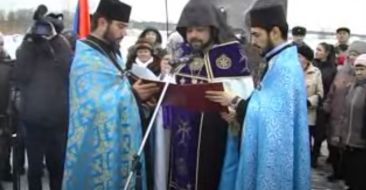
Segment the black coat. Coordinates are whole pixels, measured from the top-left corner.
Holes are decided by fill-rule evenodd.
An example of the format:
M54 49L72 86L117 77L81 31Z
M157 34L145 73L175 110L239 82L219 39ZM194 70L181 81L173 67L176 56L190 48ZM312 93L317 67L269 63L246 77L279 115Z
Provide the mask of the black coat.
M365 101L364 110L363 114L364 113L363 120L364 124L363 122L363 126L362 135L365 140L366 138L366 99Z
M335 64L330 62L321 62L318 60L314 60L314 66L315 66L320 69L322 76L322 80L324 93L324 97L321 101L317 111L317 116L316 125L317 127L315 133L316 135L316 139L322 140L326 137L327 133L327 128L329 128L330 123L330 115L323 110L322 105L327 96L334 79L337 72L337 70Z
M53 127L58 126L64 128L68 126L68 99L69 77L69 72L72 59L72 50L64 37L58 35L49 41L45 40L34 40L33 38L25 36L25 39L17 51L17 60L15 66L15 76L16 82L21 94L21 101L20 112L22 120L29 126L42 126Z
M334 63L321 62L317 60L314 61L314 66L318 68L321 72L322 76L323 87L324 91L324 97L326 97L329 91L330 87L333 82L335 76L337 72L337 71L336 67Z
M8 104L10 100L9 101L10 96L11 84L11 76L12 66L9 61L8 63L6 60L1 60L0 58L0 117L6 115L6 112L8 108Z

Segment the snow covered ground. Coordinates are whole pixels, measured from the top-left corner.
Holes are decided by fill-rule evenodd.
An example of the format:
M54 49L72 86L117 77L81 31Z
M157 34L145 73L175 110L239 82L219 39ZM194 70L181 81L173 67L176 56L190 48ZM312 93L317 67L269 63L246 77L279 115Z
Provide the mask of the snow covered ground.
M326 143L323 143L321 150L320 164L318 169L313 169L312 171L312 175L311 179L312 183L312 187L311 190L344 190L345 186L343 182L341 181L333 183L328 182L326 179L327 176L331 174L331 167L325 163L326 157L327 157L329 152L328 152ZM43 187L44 190L49 190L49 186L48 173L49 172L45 171L45 175L42 179ZM27 186L28 182L26 176L27 175L22 175L21 178L21 190L28 190ZM12 183L8 182L7 183L3 182L3 186L5 190L12 190Z

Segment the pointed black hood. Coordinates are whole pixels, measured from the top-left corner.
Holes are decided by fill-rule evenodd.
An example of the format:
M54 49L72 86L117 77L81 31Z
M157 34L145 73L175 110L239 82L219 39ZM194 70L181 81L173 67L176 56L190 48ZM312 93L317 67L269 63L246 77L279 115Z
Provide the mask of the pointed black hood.
M215 43L222 43L230 41L235 40L235 36L231 29L226 22L224 15L220 12L218 8L214 6L211 2L209 2L202 0L190 0L183 9L176 29L186 41L186 33L187 27L198 26L210 26L216 30Z

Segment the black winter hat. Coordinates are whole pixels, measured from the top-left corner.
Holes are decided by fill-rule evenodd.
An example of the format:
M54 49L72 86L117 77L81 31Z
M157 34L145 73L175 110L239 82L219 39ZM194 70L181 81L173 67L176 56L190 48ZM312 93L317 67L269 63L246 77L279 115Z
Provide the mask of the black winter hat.
M336 32L337 34L343 31L347 32L349 35L351 33L350 29L346 27L341 27L337 29Z
M278 5L274 6L254 9L249 12L251 24L251 27L257 27L269 30L276 26L279 27L288 26L285 13L283 7Z
M304 57L309 61L313 61L314 57L314 51L307 45L302 45L298 46L298 53L302 55Z
M295 36L305 36L307 31L305 27L297 26L293 28L292 29L292 35Z
M130 18L131 8L132 7L118 0L101 0L97 8L96 13L98 13L104 16L109 19L114 20L116 20L128 23Z

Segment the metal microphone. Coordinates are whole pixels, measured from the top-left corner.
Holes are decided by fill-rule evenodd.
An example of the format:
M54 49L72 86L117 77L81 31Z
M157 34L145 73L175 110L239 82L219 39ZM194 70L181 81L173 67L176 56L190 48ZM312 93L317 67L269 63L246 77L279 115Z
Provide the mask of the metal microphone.
M194 59L202 57L200 52L194 51L192 51L192 53L188 55L181 57L177 59L172 59L174 60L169 61L169 64L172 68L170 73L172 74L175 73L180 70L186 65L191 64L194 60Z
M202 54L202 43L198 42L193 42L192 44L191 42L192 52L190 54L176 59L174 60L169 61L169 64L172 66L179 64L186 64L192 62L194 58L203 57Z
M169 61L169 65L170 65L174 67L181 64L185 64L190 62L193 61L194 55L192 54L191 54L175 59Z
M170 72L170 74L173 74L180 70L186 65L192 62L193 60L193 56L191 53L190 55L184 56L177 59L170 60L168 63L171 67Z

